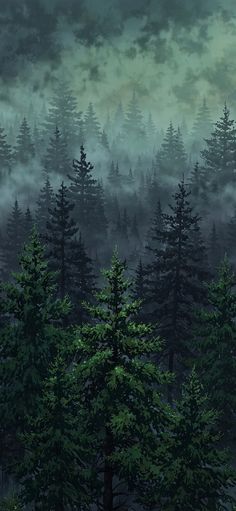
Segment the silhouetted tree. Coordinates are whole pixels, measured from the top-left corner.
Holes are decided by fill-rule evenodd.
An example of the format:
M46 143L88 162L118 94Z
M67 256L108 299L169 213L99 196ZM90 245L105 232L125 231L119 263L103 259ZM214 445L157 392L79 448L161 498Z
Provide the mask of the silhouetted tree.
M29 164L32 159L35 155L35 150L34 145L32 139L31 131L26 119L27 118L24 118L20 126L19 135L18 133L16 144L14 157L15 157L16 162L23 164Z

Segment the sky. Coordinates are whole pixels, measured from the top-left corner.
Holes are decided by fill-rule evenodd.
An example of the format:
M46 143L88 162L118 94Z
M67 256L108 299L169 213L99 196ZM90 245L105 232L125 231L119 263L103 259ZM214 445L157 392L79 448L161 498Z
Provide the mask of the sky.
M18 112L22 115L31 102L36 110L49 101L56 82L66 76L77 97L79 108L84 111L91 100L104 121L108 112L112 113L120 100L126 105L135 89L144 112L150 112L161 124L184 119L191 122L203 98L207 98L213 117L217 117L225 101L236 113L236 0L49 0L0 0L0 107L5 116Z

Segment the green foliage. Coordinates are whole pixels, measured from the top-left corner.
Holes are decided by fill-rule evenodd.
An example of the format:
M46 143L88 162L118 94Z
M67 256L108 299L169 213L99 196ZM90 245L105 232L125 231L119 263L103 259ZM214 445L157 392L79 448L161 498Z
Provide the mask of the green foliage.
M194 369L183 389L182 399L177 405L175 424L173 430L171 452L172 458L166 472L167 478L165 482L167 490L162 509L168 511L175 509L175 511L214 511L218 509L225 509L225 504L233 501L228 494L236 483L236 474L227 463L227 457L226 453L215 448L220 436L215 431L216 415L213 411L208 409L208 402L205 395Z
M23 508L18 498L14 496L10 497L8 497L1 499L0 504L0 511L23 511Z
M0 351L1 355L0 376L1 383L0 394L0 412L6 431L12 432L20 431L26 427L28 417L37 413L38 405L38 398L40 394L43 380L47 376L49 363L54 355L58 343L62 342L63 334L59 327L61 318L69 313L70 306L67 300L61 301L55 300L55 276L48 271L47 264L44 259L44 250L40 243L37 234L34 230L29 244L25 246L21 259L21 272L14 275L15 283L3 285L3 310L6 314L7 324L1 332L1 346Z
M226 433L233 425L236 408L236 398L235 394L236 382L236 327L235 323L236 313L236 295L234 290L235 282L235 275L232 271L229 261L225 258L219 268L217 278L208 287L208 300L209 308L200 312L201 327L197 341L199 353L196 363L198 369L203 383L209 396L211 404L220 414L220 426L222 431Z
M226 452L218 449L217 444L220 436L216 433L216 415L208 406L208 401L204 394L204 390L197 377L194 369L183 387L182 398L176 405L176 409L172 416L172 426L165 438L167 447L158 470L158 463L156 463L156 471L150 472L150 476L144 484L141 480L140 489L140 502L148 509L156 507L162 511L222 511L226 508L226 504L231 504L235 501L229 496L236 483L236 474L228 464L228 457Z
M40 402L40 412L37 418L31 418L31 431L22 437L22 441L25 448L25 453L23 461L18 468L18 475L23 488L21 495L23 500L27 504L37 502L37 510L48 511L55 511L67 509L67 506L79 506L82 500L86 504L92 496L85 493L85 483L88 478L88 470L82 461L84 456L83 448L87 442L81 429L83 422L80 411L74 372L68 369L65 356L59 354L52 365L49 376L44 385L43 395Z
M114 254L110 270L105 271L106 285L97 296L98 307L88 307L95 324L83 326L78 337L78 352L81 362L77 367L78 379L83 389L84 417L86 431L94 435L94 449L107 476L103 482L103 499L107 497L109 476L113 488L115 475L123 481L135 484L136 474L147 471L162 436L169 420L168 408L163 402L161 395L161 386L168 381L168 375L160 371L156 364L152 362L151 356L159 351L161 347L160 339L153 338L152 329L149 325L135 323L135 319L140 307L139 302L131 302L127 293L130 286L124 276L124 265L119 260L117 254ZM99 478L99 466L97 466L97 478ZM114 487L112 499L115 499Z

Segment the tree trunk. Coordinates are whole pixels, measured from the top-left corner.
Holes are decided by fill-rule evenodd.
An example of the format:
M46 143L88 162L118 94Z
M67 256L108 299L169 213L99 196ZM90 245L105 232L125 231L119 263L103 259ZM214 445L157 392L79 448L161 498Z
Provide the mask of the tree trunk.
M112 454L113 448L113 440L112 435L108 428L106 430L106 435L104 451L105 456L104 471L104 480L103 503L103 511L113 511L113 469L110 460L107 458Z

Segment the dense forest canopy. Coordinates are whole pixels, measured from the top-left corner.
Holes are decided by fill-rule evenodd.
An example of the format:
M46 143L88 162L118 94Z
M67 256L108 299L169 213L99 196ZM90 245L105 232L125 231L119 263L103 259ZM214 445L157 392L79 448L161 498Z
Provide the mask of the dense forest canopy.
M219 511L235 509L236 477L236 125L234 53L236 12L234 2L193 1L82 1L12 0L0 7L0 59L1 65L0 124L0 511L128 511Z

